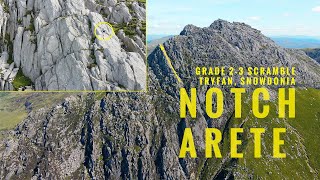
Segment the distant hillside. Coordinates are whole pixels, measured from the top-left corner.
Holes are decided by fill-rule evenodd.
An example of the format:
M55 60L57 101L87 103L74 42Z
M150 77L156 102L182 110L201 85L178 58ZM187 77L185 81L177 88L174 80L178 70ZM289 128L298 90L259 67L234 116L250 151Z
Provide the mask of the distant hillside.
M302 49L308 56L314 59L319 63L320 63L320 48L316 48L314 49Z
M301 49L309 49L320 48L320 37L302 36L271 36L270 38L277 44L282 47L284 48ZM150 45L152 46L156 43L161 43L169 39L169 38L175 36L173 35L148 35L147 39L148 45L149 47ZM149 51L149 55L151 52L152 51Z
M149 35L148 33L147 38L147 42L149 43L155 40L160 39L164 37L168 37L171 36L170 37L174 35L169 35L159 34L151 34Z
M158 35L153 35L151 39L150 40L149 37L148 36L149 41L148 39L147 48L147 53L148 55L152 53L153 51L158 45L163 43L172 37L173 37L173 35L162 37L164 36Z
M287 36L283 37L271 37L272 40L276 42L279 46L286 48L302 49L307 48L320 48L320 38L311 37L295 36Z

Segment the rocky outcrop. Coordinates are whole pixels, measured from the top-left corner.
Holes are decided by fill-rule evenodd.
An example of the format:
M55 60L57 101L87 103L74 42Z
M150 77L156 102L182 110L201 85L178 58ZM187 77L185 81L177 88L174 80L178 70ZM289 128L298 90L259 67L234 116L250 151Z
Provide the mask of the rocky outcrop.
M302 49L308 56L314 59L319 63L320 63L320 49L318 48L314 48L316 49Z
M141 23L146 18L142 14L146 4L132 1L126 3L122 2L98 0L83 1L71 0L65 1L55 0L51 0L43 2L38 0L26 1L7 0L0 4L0 14L2 13L0 21L0 33L2 29L2 38L6 37L6 41L0 44L1 52L9 54L14 62L14 68L21 68L24 75L32 81L36 90L142 90L146 88L146 73L145 50L145 33L140 30L144 28ZM115 30L126 28L126 24L132 21L135 21L137 29L131 33L135 33L135 38L126 36L125 40L117 37L117 33L112 36L110 40L105 40L95 37L94 32L97 25L102 22L108 22L113 25ZM97 29L97 36L105 34L110 35L114 33L109 26L99 26ZM128 45L130 48L123 48L123 44ZM1 9L6 6L6 13Z
M8 91L10 91L14 90L13 86L11 84L13 80L16 76L18 72L19 68L14 68L14 63L8 64L7 62L9 58L9 57L8 53L4 52L0 57L0 89Z
M224 139L228 136L228 126L231 124L234 108L231 92L224 89L225 96L224 111L222 117L217 119L210 119L205 112L205 93L208 87L199 87L194 72L194 67L201 65L217 66L222 65L272 65L275 61L280 66L298 62L300 66L299 77L312 87L311 83L319 78L318 72L313 69L304 70L310 67L319 67L316 63L305 55L283 49L277 46L258 31L244 24L227 22L219 20L215 22L209 28L199 28L192 26L187 26L179 36L175 36L164 43L164 47L172 61L172 65L177 71L182 81L180 84L175 77L160 48L156 48L148 57L149 71L149 91L145 93L123 93L91 94L76 94L66 99L61 103L54 104L51 108L43 108L31 111L26 119L21 122L14 130L4 132L5 137L0 142L0 177L4 179L69 179L205 179L241 177L241 173L245 175L242 179L250 178L252 173L245 169L241 172L234 172L230 169L237 167L234 160L227 157L221 159L204 159L204 140L203 135L205 127L215 127L221 129L224 133ZM198 92L197 103L197 119L186 118L180 120L179 111L179 90L183 85L188 91L192 87L196 87ZM199 157L195 159L189 158L179 159L178 155L185 127L192 127L193 134ZM96 52L96 56L102 58L110 52ZM308 178L309 168L298 175ZM294 143L288 149L298 149L299 143ZM244 125L246 120L241 118L236 124ZM115 60L111 53L108 58ZM273 162L271 157L266 163ZM290 155L289 159L297 158ZM306 167L306 163L301 166ZM32 101L31 97L28 102Z

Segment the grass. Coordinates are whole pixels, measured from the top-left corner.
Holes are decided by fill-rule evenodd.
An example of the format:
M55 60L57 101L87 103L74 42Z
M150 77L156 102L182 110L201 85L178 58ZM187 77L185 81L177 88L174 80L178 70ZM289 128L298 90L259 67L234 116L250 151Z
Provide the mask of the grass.
M118 31L123 28L120 27L120 25L114 24L112 26L116 35L117 33L118 35Z
M1 2L3 6L3 11L6 13L10 13L9 5L6 3Z
M30 24L25 30L28 31L32 32L31 33L35 32L34 20L33 17L31 17ZM33 11L30 11L30 15L31 13Z
M35 27L33 23L29 23L31 24L27 27L29 28L24 29L27 31L34 32L35 31Z
M21 97L13 95L15 94L13 93L5 93L1 92L0 95L0 131L12 129L18 124L22 121L21 120L27 117L27 113L24 109L24 103L18 103L21 101L19 101L23 95Z
M308 156L310 160L311 166L315 167L315 169L318 169L318 174L320 169L320 163L319 159L320 149L314 147L319 147L320 141L317 135L320 131L320 90L313 89L301 90L296 93L297 98L296 109L298 110L297 115L295 119L291 119L288 121L290 125L292 125L299 133L303 137L305 146L308 151L307 152ZM298 111L303 110L304 111Z
M146 34L146 21L142 21L142 25L140 29L143 33L144 34Z
M254 178L281 179L287 178L296 179L302 178L307 179L311 179L315 178L315 173L310 171L309 167L310 165L314 169L320 169L320 163L316 160L320 152L318 148L320 141L315 136L320 130L319 119L320 91L312 89L306 90L297 89L296 104L296 118L292 119L279 119L277 116L277 105L273 102L269 102L270 108L270 113L268 117L264 119L255 119L251 113L249 116L249 120L244 125L245 130L254 127L261 127L267 129L262 138L262 159L257 159L253 158L253 137L247 133L246 136L248 144L244 148L244 158L238 160L238 167L233 171L240 172L240 174L237 178L244 179L249 178L249 174L253 175ZM282 148L282 151L287 153L287 157L283 159L276 159L272 158L273 151L272 153L273 144L272 140L273 134L272 128L286 128L287 132L281 137L285 140L285 144ZM308 157L310 158L310 162L307 161Z
M23 23L22 19L18 19L17 22L19 25L22 25L22 21Z
M138 21L137 18L133 18L129 23L128 26L125 26L124 29L125 34L129 36L130 37L134 36L136 33L136 29Z
M138 20L137 18L133 18L129 23L127 26L125 23L119 24L112 24L112 25L114 29L116 35L120 29L123 29L124 33L128 36L132 38L135 34L136 36L136 29L138 26ZM144 20L142 23L142 27L140 27L141 31L145 34L146 30L146 23Z
M129 36L131 37L135 35L136 34L135 30L136 24L134 24L130 22L128 25L127 27L127 25L123 23L124 24L114 24L112 25L114 29L115 34L118 34L118 31L121 29L123 29L124 33Z
M25 110L24 109L24 103L19 103L20 98L23 97L15 96L14 94L10 93L5 93L1 92L0 95L0 131L12 129L18 124L20 123L22 119L26 118L27 114Z
M242 144L237 150L244 153L244 158L240 159L236 159L236 165L232 165L230 158L227 164L222 165L224 170L231 171L236 175L235 179L296 179L315 179L319 176L311 170L316 170L319 174L320 166L319 158L320 150L319 148L320 140L317 136L320 131L320 90L310 89L305 90L301 89L296 89L296 118L292 119L279 119L277 111L277 100L274 102L267 102L270 106L270 114L264 119L256 119L251 112L251 100L247 98L247 94L243 99L242 108L242 119L231 119L223 137L223 142L220 147L222 152L223 157L230 152L229 129L233 127L239 127L242 122L247 119L243 126L244 130L243 136L241 136ZM286 128L287 132L280 137L284 139L285 143L281 148L281 152L286 152L287 157L283 159L279 159L273 158L273 128L282 128ZM265 132L262 136L262 158L258 159L254 158L253 151L254 150L253 137L248 131L253 127L265 128ZM208 159L200 174L200 178L206 179L212 177L221 162L218 158Z
M4 112L0 111L0 131L4 130L13 129L16 125L20 123L22 119L26 118L27 114L25 111L20 111Z
M17 124L18 124L27 117L27 113L25 109L25 102L28 101L32 103L32 107L33 111L36 111L41 108L46 107L49 105L55 105L55 104L60 102L66 97L71 95L71 93L49 93L51 94L43 93L16 93L0 92L0 131L9 130L11 130L15 128Z
M130 14L133 14L134 12L132 5L132 2L127 2L126 5L128 7Z
M138 0L139 3L141 3L145 4L146 2L146 0Z
M13 83L12 83L14 88L17 89L19 89L21 87L28 86L32 85L32 81L27 77L24 75L21 69L20 68L14 80L13 79Z

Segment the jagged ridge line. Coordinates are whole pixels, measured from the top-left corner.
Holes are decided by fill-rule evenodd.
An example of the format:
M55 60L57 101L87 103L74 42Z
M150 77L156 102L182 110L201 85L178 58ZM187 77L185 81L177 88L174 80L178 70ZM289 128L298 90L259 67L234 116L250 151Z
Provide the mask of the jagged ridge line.
M182 81L180 77L178 75L171 62L171 60L168 56L164 47L163 44L159 44L160 48L164 55L166 60L167 60L167 61L175 76L179 83L182 83Z

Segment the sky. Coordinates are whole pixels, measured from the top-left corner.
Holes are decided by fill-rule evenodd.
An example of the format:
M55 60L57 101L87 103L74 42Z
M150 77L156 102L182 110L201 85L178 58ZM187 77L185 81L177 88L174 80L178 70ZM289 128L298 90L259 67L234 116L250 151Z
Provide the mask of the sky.
M189 24L193 24L200 27L208 27L215 19L223 19L232 22L244 22L257 29L262 31L262 33L268 36L294 36L298 35L307 36L315 36L320 37L320 0L148 0L147 9L147 16L148 20L147 24L148 28L148 34L153 35L175 35L180 33L185 25Z

